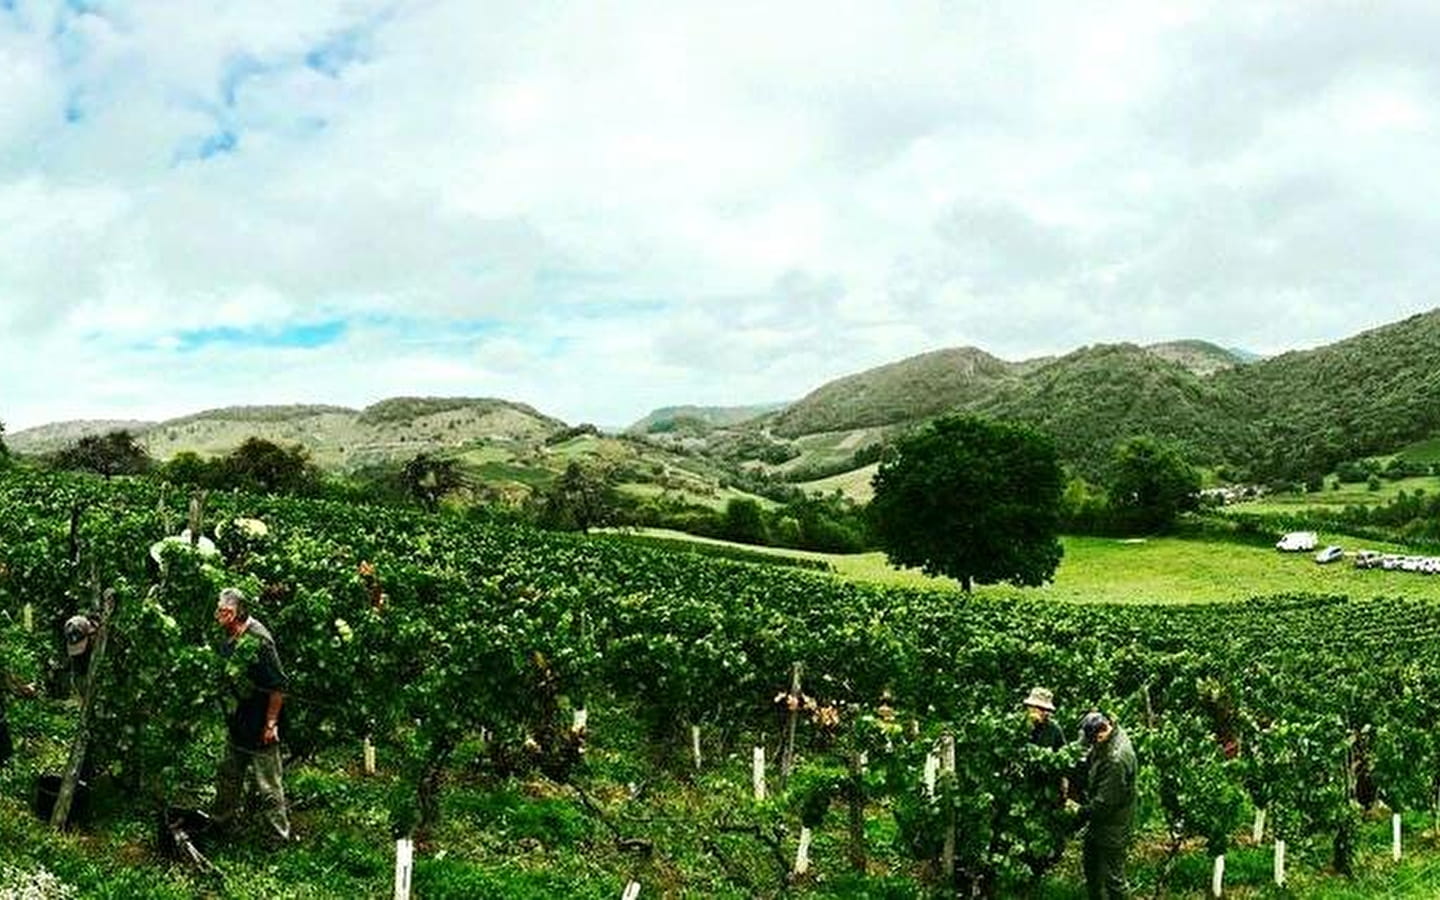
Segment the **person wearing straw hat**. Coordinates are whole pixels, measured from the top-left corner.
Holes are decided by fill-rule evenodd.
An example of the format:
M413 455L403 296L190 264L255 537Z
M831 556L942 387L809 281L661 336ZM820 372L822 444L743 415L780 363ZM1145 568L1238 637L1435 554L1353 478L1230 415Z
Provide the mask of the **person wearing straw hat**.
M1044 848L1035 847L1026 853L1025 861L1037 879L1058 862L1062 855L1071 829L1065 803L1069 780L1063 773L1057 777L1042 767L1030 770L1027 788L1038 804L1036 811L1050 836L1049 846ZM1052 752L1061 750L1066 743L1062 730L1052 719L1056 710L1053 692L1045 687L1032 687L1022 703L1031 728L1027 741L1030 745Z
M1053 693L1048 689L1041 687L1033 687L1023 702L1031 728L1029 743L1057 751L1064 746L1065 742L1062 730L1053 720L1055 709Z

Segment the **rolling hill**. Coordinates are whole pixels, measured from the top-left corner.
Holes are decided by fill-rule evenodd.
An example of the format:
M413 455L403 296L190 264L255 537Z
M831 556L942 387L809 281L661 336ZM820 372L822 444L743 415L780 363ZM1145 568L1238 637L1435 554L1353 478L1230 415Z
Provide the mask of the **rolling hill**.
M321 405L245 406L215 409L156 423L114 422L77 422L48 425L6 436L11 449L23 453L43 453L58 449L86 434L103 433L118 427L130 429L151 456L164 461L183 451L197 452L203 456L223 455L253 435L283 445L300 444L309 450L313 459L324 468L345 470L411 458L419 452L433 452L481 441L538 442L566 427L564 423L523 404L488 398L400 398L385 400L361 410Z

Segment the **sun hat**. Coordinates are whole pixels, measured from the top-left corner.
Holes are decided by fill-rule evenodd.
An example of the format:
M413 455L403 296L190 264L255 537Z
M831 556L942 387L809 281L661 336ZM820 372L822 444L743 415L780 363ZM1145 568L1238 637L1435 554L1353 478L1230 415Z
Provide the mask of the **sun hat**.
M1040 687L1033 687L1023 702L1024 705L1054 712L1056 708L1053 701L1053 693L1048 689Z

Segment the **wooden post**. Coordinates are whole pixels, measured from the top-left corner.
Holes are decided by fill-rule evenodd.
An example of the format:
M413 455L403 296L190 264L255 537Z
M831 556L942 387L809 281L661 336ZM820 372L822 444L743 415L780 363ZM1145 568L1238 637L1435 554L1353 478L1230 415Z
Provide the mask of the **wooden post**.
M802 876L808 873L810 862L810 857L809 853L813 837L812 830L808 827L802 826L800 832L793 872L796 876Z
M368 776L375 775L377 770L376 765L376 750L371 738L368 734L363 741L363 773Z
M949 798L947 793L947 798L952 801L947 803L945 832L942 853L942 874L947 885L953 884L955 869L956 835L955 837L956 822L953 798ZM956 770L956 749L954 734L947 731L942 738L942 748L940 766L942 775L949 776L950 782L949 786L953 791L953 782Z
M1277 838L1274 847L1273 880L1276 885L1283 887L1285 883L1285 855L1286 845L1284 840Z
M200 537L203 525L204 508L207 496L207 492L203 490L196 490L190 498L188 513L188 524L191 546L197 546Z
M765 801L766 795L765 768L765 751L763 746L754 746L752 760L752 780L755 802Z
M401 838L396 840L396 855L393 900L409 900L411 893L411 887L413 871L413 841L408 838Z
M1219 854L1214 859L1210 896L1213 898L1218 898L1222 897L1224 871L1225 871L1225 854Z
M865 753L858 752L851 755L850 780L848 796L850 859L853 870L862 874L868 870L868 851L866 843L864 811L865 801L864 781Z
M168 503L168 497L171 486L170 482L166 481L161 484L156 510L163 534L168 535L172 533L173 525L173 520Z
M1402 822L1400 813L1397 812L1392 814L1392 857L1395 862L1400 862L1402 855Z
M33 607L32 603L27 602L22 609L22 618L23 630L27 633L33 633L34 628Z
M100 620L94 637L80 709L80 725L71 745L66 766L50 820L51 827L63 829L67 822L88 746L99 672L103 664L108 639L109 623L115 602L114 589L106 589L99 598ZM96 593L100 593L97 567L92 563L92 586Z
M700 739L701 731L699 725L691 725L691 747L694 764L697 771L701 769L703 760L702 756Z
M641 887L640 883L632 880L628 882L622 894L622 900L637 900L641 892Z
M1252 839L1257 845L1263 840L1267 814L1265 807L1261 807L1256 810L1252 831Z
M789 777L793 769L796 728L799 715L801 691L802 663L796 662L792 667L790 690L787 700L788 711L785 737L780 764L780 778L782 790L787 786Z
M922 781L927 799L934 800L936 783L940 764L939 756L932 751L927 754L922 775Z

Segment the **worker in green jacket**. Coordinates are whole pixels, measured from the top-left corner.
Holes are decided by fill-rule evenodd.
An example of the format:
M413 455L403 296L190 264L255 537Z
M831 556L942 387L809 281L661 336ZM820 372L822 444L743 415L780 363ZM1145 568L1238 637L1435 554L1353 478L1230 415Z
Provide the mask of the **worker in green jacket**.
M1079 813L1087 828L1083 843L1083 862L1088 894L1092 900L1126 897L1125 859L1131 837L1136 801L1137 760L1129 738L1112 718L1100 712L1089 712L1081 722L1081 740L1088 747L1085 801Z

